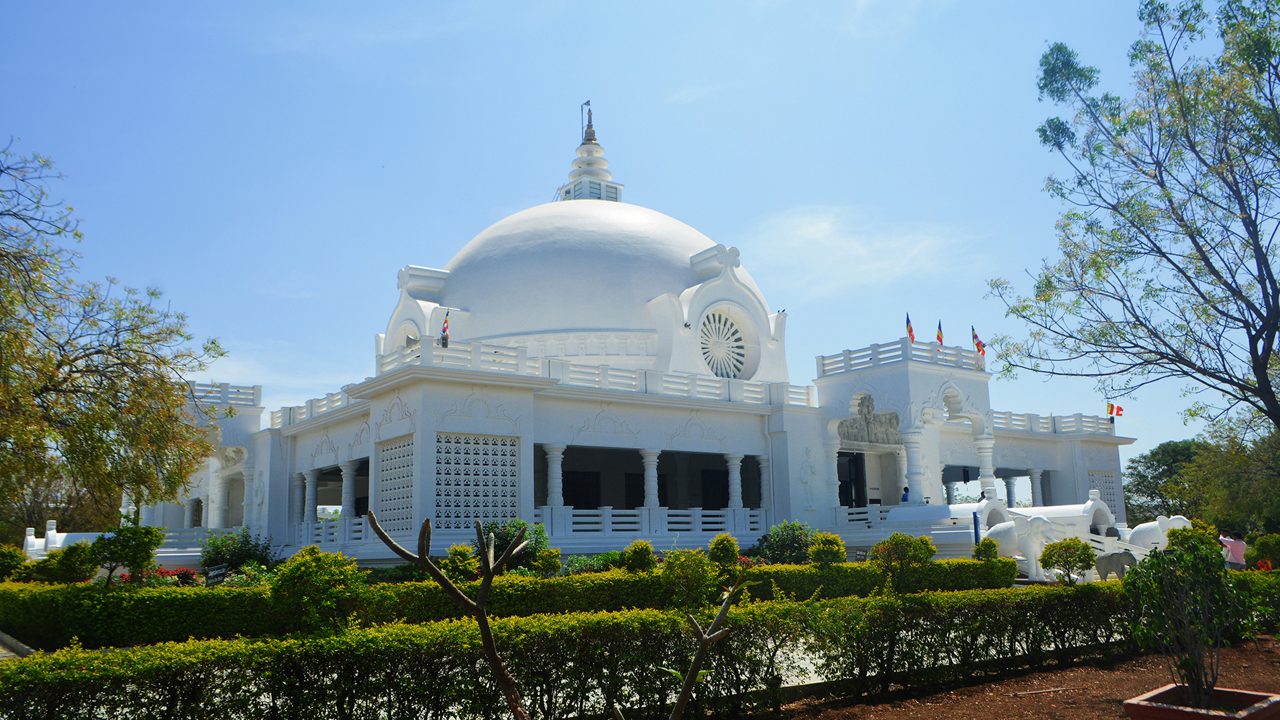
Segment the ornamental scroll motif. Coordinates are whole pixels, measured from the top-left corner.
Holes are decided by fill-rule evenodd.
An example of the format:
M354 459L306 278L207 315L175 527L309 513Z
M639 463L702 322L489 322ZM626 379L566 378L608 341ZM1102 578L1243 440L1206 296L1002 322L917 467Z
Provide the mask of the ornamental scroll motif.
M444 529L468 529L476 520L487 521L513 518L518 516L519 437L448 433L437 433L436 445L435 500L435 526Z

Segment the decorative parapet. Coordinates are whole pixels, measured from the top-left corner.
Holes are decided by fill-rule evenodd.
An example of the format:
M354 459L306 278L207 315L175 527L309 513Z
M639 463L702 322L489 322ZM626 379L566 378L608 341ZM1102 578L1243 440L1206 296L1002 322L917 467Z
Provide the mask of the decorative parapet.
M985 359L975 351L953 346L939 346L935 343L923 342L912 342L904 337L897 341L871 345L857 350L845 350L840 353L817 357L817 373L819 378L849 372L902 363L917 363L953 367L973 371L985 371Z
M377 373L381 375L408 367L430 367L552 379L564 386L769 406L817 407L812 386L757 382L697 375L574 363L558 359L528 359L525 349L478 343L473 344L451 343L450 347L420 346L402 348L377 357ZM271 414L271 427L280 428L335 410L351 402L344 391L308 401L304 405L283 408Z
M1080 434L1096 434L1115 435L1115 426L1108 417L1079 414L1043 417L1037 414L996 411L992 413L992 427L997 430L1035 433Z
M228 383L216 383L188 382L190 396L195 402L207 404L246 407L262 407L262 386L233 385Z

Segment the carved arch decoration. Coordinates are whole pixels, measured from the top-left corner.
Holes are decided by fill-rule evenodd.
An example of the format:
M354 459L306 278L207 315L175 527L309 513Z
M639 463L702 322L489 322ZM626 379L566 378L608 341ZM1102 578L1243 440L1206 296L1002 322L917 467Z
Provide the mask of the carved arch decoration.
M338 450L326 428L320 440L313 449L311 456L311 467L315 468L338 463ZM332 458L332 462L321 464L321 460L327 458Z
M438 421L442 423L451 418L490 420L500 421L509 426L512 431L518 430L519 416L512 416L506 409L503 403L487 399L473 387L467 396L438 415Z
M673 431L668 440L667 447L677 447L677 440L686 439L706 443L719 450L723 450L725 446L725 440L724 436L716 432L713 427L703 422L697 410L691 410L688 418Z
M968 396L950 380L945 380L929 397L919 409L919 414L915 416L916 408L913 402L913 418L917 427L927 424L939 424L954 420L966 420L970 422L972 435L976 438L990 435L991 424L988 412L984 412L974 407Z
M581 424L571 428L571 444L578 444L579 440L592 436L610 436L626 438L634 442L640 433L626 421L612 412L610 403L601 403L600 409L589 417Z
M416 410L410 408L403 400L397 390L391 401L384 410L376 424L376 431L375 438L380 440L410 433L414 430L416 419Z

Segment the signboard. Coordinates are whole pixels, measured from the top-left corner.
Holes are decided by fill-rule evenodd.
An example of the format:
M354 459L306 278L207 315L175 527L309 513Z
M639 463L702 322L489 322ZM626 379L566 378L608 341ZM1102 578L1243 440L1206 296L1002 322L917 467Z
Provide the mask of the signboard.
M205 574L205 587L212 587L220 584L225 580L228 570L228 565L222 564L208 568Z

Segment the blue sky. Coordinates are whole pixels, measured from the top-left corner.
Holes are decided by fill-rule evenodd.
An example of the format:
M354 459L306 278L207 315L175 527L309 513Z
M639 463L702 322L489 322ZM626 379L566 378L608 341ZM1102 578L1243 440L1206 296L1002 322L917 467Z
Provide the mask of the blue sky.
M1035 127L1055 109L1036 100L1037 59L1052 41L1065 41L1103 71L1104 86L1128 92L1127 48L1141 29L1131 2L885 2L578 3L23 3L8 6L1 55L7 83L0 133L53 158L66 176L56 189L83 219L82 273L161 288L199 336L217 336L231 353L209 372L215 380L264 385L269 407L294 404L373 374L373 335L383 328L396 300L395 270L408 263L442 267L471 236L509 213L548 200L568 171L579 129L579 103L591 99L601 142L628 201L663 211L742 251L743 260L776 308L786 307L792 382L806 384L814 374L814 356L901 337L906 310L924 337L942 320L949 344L967 344L970 323L984 336L1022 331L986 293L986 279L1003 275L1025 284L1025 271L1055 253L1058 204L1042 192L1045 177L1063 166L1036 142ZM1090 383L1025 377L991 385L995 408L1038 413L1104 412L1105 402ZM1162 385L1125 400L1120 432L1140 438L1124 457L1196 431L1182 425L1179 387Z

